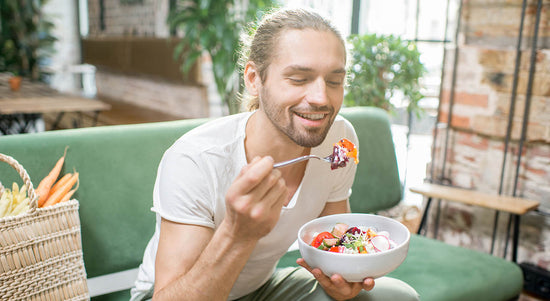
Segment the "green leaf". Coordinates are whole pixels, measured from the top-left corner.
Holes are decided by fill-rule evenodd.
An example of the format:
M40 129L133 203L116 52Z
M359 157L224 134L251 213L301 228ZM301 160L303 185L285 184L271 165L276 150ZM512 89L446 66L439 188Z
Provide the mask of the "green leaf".
M372 105L392 110L393 105L389 102L395 91L401 91L410 103L410 109L418 108L417 102L423 97L417 80L424 74L425 69L420 60L420 55L414 43L404 41L392 35L387 36L371 34L372 35L353 35L349 37L352 55L352 67L349 71L350 80L345 97L346 104L365 105Z
M183 51L185 47L187 44L187 42L183 40L181 40L176 46L174 49L173 58L175 60L179 60L179 58L183 53Z
M200 2L199 6L201 10L208 10L208 7L209 9L211 2L210 4L210 0L202 0L198 1Z
M249 0L236 5L234 0L221 1L217 0L182 0L176 2L175 8L169 14L167 22L172 30L177 29L183 31L185 38L184 46L178 45L174 50L174 59L176 60L183 55L188 55L182 62L182 72L188 70L193 63L189 62L198 59L202 50L207 51L212 59L214 78L217 90L230 109L236 107L228 102L236 98L233 83L236 77L237 57L240 36L246 25L257 17L258 10L267 9L273 6L276 0ZM193 49L188 54L184 51L188 48Z
M190 53L188 57L184 58L184 61L182 67L182 71L186 74L195 63L200 56L201 54L202 53L198 51L194 51Z

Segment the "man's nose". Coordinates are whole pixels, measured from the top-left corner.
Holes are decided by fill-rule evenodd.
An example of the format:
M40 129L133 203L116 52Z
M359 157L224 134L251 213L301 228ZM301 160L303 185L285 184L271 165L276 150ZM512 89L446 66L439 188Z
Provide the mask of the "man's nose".
M326 85L325 81L323 78L319 78L312 82L308 90L308 94L306 99L308 103L313 104L319 106L326 105L328 101Z

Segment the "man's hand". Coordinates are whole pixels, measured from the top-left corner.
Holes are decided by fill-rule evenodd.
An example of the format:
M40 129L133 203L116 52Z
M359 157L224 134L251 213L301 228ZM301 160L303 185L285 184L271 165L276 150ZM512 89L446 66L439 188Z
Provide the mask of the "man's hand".
M286 200L288 195L284 179L281 177L281 173L278 169L273 169L273 160L270 156L261 158L257 157L252 160L252 162L243 168L238 176L228 190L226 196L226 216L224 220L228 227L234 238L241 240L257 240L266 235L273 229L279 219L282 207Z
M296 262L301 266L308 270L316 279L323 288L327 294L336 300L345 300L353 298L363 289L369 291L373 289L374 285L374 278L367 278L362 282L348 282L340 275L336 274L329 277L326 275L318 268L313 269L307 264L303 258L299 258Z

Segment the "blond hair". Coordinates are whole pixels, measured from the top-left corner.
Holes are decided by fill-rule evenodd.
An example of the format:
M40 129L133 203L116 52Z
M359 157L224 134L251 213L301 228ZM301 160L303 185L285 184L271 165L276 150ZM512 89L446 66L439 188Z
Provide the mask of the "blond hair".
M241 40L241 54L239 62L242 72L247 62L253 62L258 70L262 83L266 78L268 68L273 59L277 41L282 32L293 29L301 30L308 29L331 32L340 40L345 49L345 43L339 31L326 19L319 14L313 11L304 9L286 9L273 12L264 16L255 30L250 30L248 35L245 35ZM244 100L249 110L254 110L259 108L259 98L244 94Z

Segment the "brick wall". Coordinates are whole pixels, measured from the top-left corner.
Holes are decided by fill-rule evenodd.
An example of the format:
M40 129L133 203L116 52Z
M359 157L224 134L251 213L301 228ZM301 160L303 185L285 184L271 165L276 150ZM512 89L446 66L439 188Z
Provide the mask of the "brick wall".
M504 152L504 141L510 110L510 104L522 0L464 0L452 120L450 131L445 175L451 180L453 185L498 194ZM550 0L545 0L541 19L533 89L527 135L519 172L517 195L540 201L542 210L550 211L550 9ZM485 251L489 251L494 212L483 209L473 209L468 207L443 203L440 236L447 242ZM512 139L508 152L504 177L503 194L512 195L515 176L517 158L528 79L531 52L530 47L534 26L536 2L531 0L528 6L523 33L524 37L512 131ZM523 218L518 261L529 261L550 270L550 218L530 213ZM448 119L454 49L448 49L441 101L441 113L440 122L447 123ZM436 178L441 172L446 130L438 130L437 142L434 163ZM507 216L499 219L499 233L495 254L502 254L504 243L503 233L506 227Z
M139 2L131 4L125 4L118 0L104 0L103 15L103 30L101 27L101 12L100 1L94 0L88 0L89 26L89 32L90 36L143 36L168 37L169 31L166 22L166 17L168 13L169 0L143 0Z
M201 82L195 85L179 83L173 81L160 79L156 76L144 74L135 74L115 72L103 66L96 71L97 96L139 105L146 109L150 108L184 118L209 117L206 89ZM146 37L165 38L169 37L169 30L166 21L168 14L169 0L143 0L128 5L119 0L104 0L103 10L97 0L88 0L89 28L89 38L103 38Z

